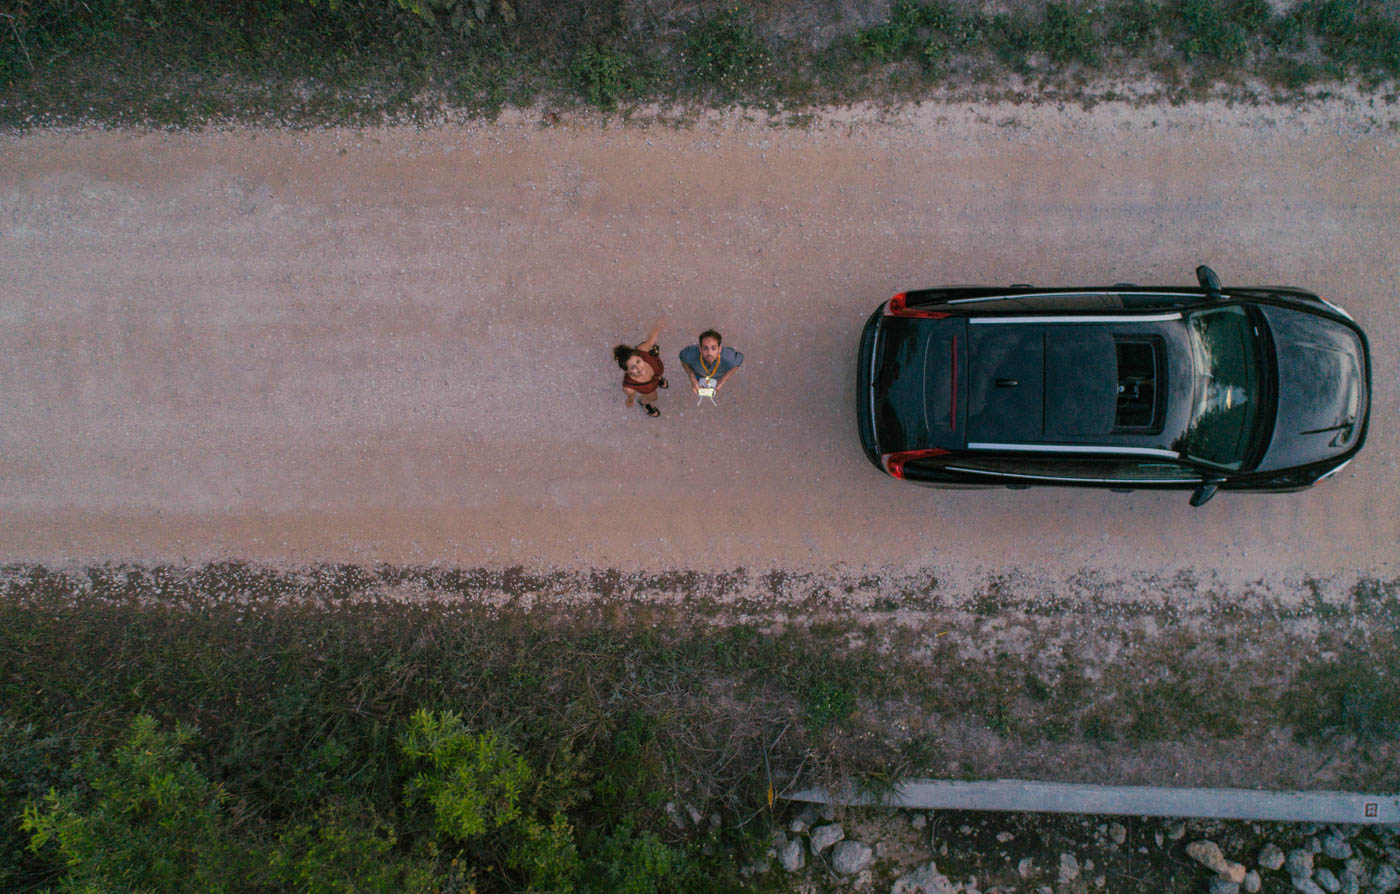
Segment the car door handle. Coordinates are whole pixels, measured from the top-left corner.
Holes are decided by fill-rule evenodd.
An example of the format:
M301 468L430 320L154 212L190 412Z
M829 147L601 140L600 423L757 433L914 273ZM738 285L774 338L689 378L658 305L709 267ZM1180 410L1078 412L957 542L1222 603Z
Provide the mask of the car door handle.
M1019 383L1017 380L1009 378L996 379L996 387L1016 387Z

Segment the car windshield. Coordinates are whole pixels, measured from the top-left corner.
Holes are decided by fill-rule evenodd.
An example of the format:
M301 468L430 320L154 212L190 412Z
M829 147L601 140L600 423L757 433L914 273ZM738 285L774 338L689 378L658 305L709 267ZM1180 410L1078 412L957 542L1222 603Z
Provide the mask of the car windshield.
M1230 306L1193 313L1187 318L1194 382L1193 409L1187 430L1174 442L1173 447L1191 459L1234 470L1241 469L1255 451L1259 426L1263 418L1260 338L1256 323L1242 306Z

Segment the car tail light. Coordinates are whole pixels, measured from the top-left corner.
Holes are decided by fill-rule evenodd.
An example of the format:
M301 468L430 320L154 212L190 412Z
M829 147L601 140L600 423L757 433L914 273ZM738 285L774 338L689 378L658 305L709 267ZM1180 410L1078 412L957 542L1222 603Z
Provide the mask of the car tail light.
M904 467L906 463L935 457L948 454L948 450L938 448L897 452L883 455L881 461L883 468L893 477L901 480L905 479Z
M950 314L929 310L911 309L907 307L907 293L901 292L892 297L887 303L884 315L916 318L939 319L947 318Z

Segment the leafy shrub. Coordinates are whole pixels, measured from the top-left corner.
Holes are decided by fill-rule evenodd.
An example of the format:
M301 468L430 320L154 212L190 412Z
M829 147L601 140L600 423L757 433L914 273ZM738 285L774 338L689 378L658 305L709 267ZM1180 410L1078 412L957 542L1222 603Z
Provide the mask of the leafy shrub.
M1135 52L1151 46L1160 34L1161 5L1153 0L1125 0L1107 9L1108 32L1107 37L1109 43L1122 49Z
M493 732L474 734L468 732L459 714L449 711L439 713L420 710L412 714L401 744L403 754L417 765L427 764L411 781L407 796L408 801L426 800L431 807L438 833L463 842L521 819L520 798L532 775L527 763Z
M1094 12L1084 7L1061 2L1052 2L1047 5L1043 41L1045 49L1051 60L1060 64L1078 62L1091 66L1098 65L1097 38L1093 30Z
M633 89L630 60L625 54L609 48L589 45L583 48L576 54L570 68L570 74L576 89L589 103L604 109L614 109L618 100Z
M990 36L992 47L998 59L1014 70L1024 72L1028 67L1028 57L1036 50L1037 38L1035 26L1030 20L1021 15L997 14L991 19Z
M1181 49L1187 59L1202 57L1226 64L1236 64L1242 61L1247 49L1243 32L1239 24L1229 18L1216 0L1177 0L1175 10L1185 34Z
M414 713L400 742L403 754L420 769L407 786L406 801L411 805L424 800L430 805L437 833L460 844L483 838L483 851L524 874L526 882L533 889L561 892L571 891L578 873L578 857L571 826L561 812L555 810L545 823L536 818L537 808L530 797L535 777L525 760L493 731L475 735L467 730L459 714L450 711L434 712L419 710Z
M772 51L754 29L747 12L741 7L734 7L717 14L694 27L686 34L686 57L699 83L717 90L724 96L735 96L745 92L753 92L756 82L763 78L771 66Z
M268 861L273 881L286 889L311 894L354 894L362 892L430 891L431 876L426 867L407 871L391 854L397 839L392 827L378 820L368 805L358 804L350 808L331 806L317 813L312 822L294 824L279 836Z
M229 891L236 876L226 839L225 794L181 754L194 738L190 729L181 725L167 733L150 715L140 715L132 722L127 741L105 757L94 751L81 762L82 783L62 792L54 790L25 809L22 825L36 851L54 851L67 872L61 885L68 891L176 890Z

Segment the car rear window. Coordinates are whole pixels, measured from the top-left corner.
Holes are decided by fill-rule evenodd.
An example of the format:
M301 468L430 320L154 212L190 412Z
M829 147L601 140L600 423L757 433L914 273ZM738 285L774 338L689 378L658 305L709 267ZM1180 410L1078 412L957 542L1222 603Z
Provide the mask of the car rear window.
M940 446L953 446L958 439L960 420L966 409L962 406L967 348L962 319L954 318L949 320L893 319L886 321L879 360L877 392L885 396L879 411L880 443L893 449L908 450Z

